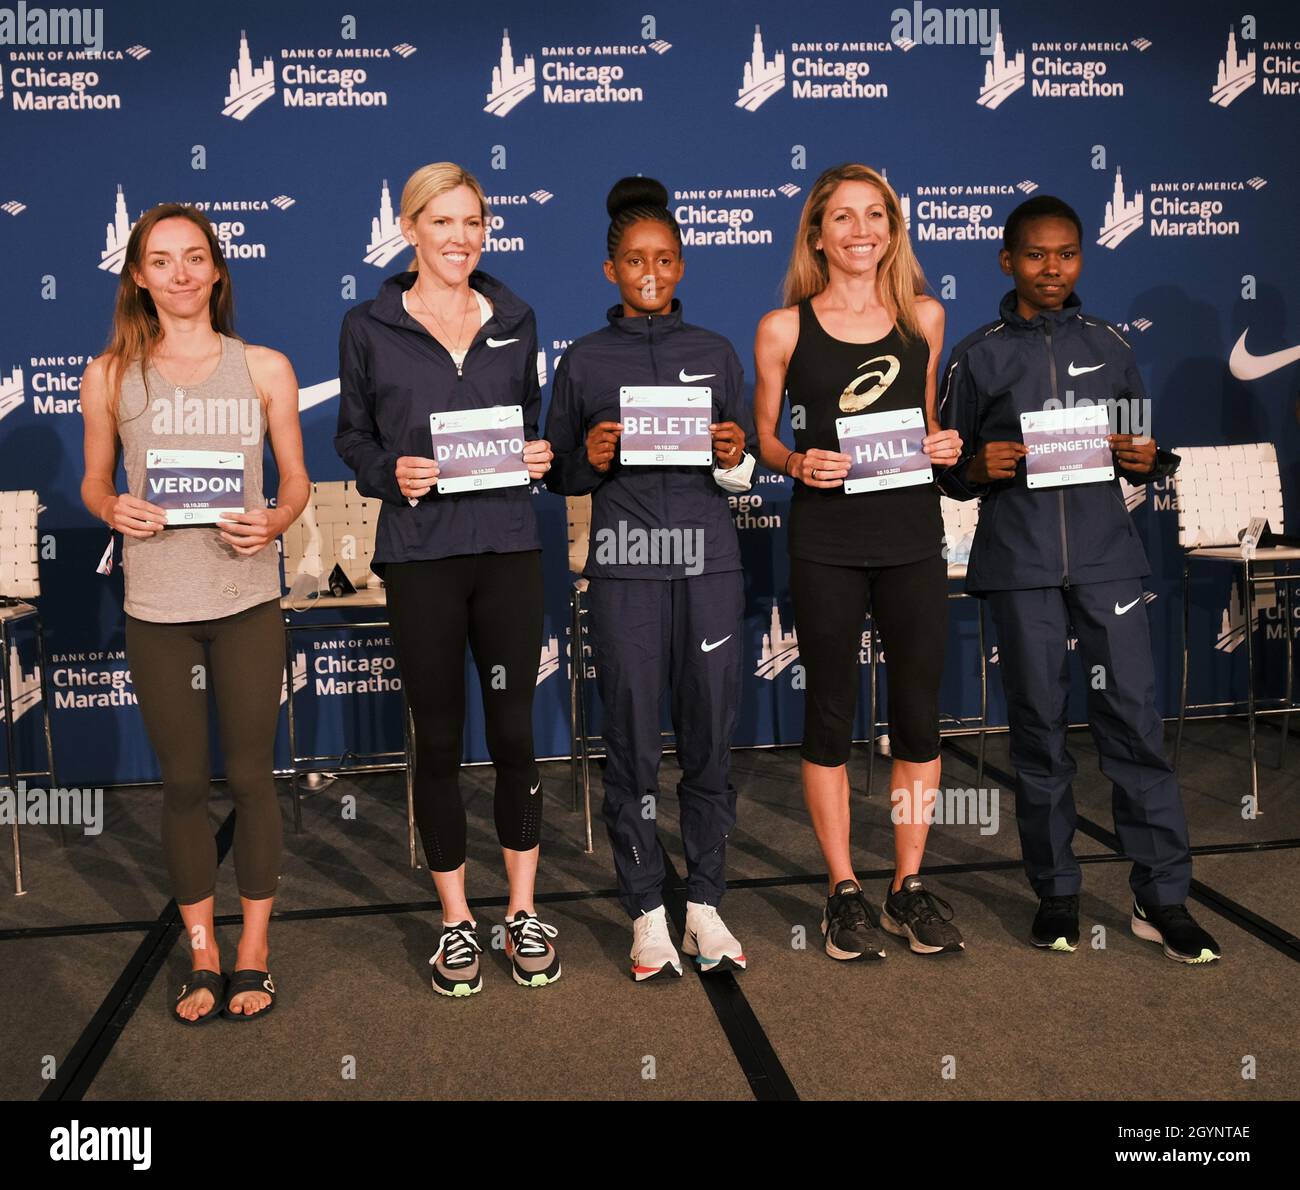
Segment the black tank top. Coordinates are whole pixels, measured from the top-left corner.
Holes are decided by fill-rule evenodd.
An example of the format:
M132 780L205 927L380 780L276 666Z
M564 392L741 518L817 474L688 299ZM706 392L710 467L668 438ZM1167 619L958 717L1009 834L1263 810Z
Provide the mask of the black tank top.
M786 389L792 412L803 407L802 427L795 430L796 450L839 450L836 419L847 414L923 408L930 346L923 336L905 340L895 325L883 339L869 343L852 343L833 338L823 329L808 298L799 304L799 338L787 369ZM928 485L849 495L841 489L817 489L796 481L791 507L788 541L790 557L836 565L879 566L914 562L939 554L944 540L937 487Z

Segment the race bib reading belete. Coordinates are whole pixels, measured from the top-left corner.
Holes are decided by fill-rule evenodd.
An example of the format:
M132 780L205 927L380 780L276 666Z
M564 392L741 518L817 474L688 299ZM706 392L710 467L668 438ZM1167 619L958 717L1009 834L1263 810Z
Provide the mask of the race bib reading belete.
M214 525L224 514L244 511L244 454L240 452L148 449L146 453L146 500L165 510L165 523L169 526Z
M921 408L916 408L854 415L836 419L840 452L850 456L850 469L843 486L846 493L853 494L931 483L933 474L929 459L921 447L927 430Z
M1112 480L1115 474L1108 436L1110 429L1106 406L1087 405L1020 414L1023 440L1028 450L1025 461L1027 486L1032 489Z
M709 426L712 420L712 396L710 387L674 386L629 386L620 388L620 415L622 426L620 441L620 461L626 465L709 465L713 460L712 440Z
M433 443L433 458L440 469L436 485L439 493L457 493L528 484L530 480L528 470L523 460L525 441L521 406L515 405L438 413L430 415L430 427Z

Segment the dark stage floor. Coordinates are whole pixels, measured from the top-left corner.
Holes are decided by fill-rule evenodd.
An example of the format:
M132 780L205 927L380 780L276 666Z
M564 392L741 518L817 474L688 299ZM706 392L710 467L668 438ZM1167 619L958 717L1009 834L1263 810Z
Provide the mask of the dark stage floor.
M284 872L271 941L279 1004L266 1021L183 1030L169 1019L169 1002L187 967L159 847L157 787L108 790L106 830L60 847L52 827L24 830L27 896L0 893L0 1097L81 1099L860 1098L1289 1099L1300 1082L1300 899L1296 879L1300 821L1300 748L1285 771L1273 767L1278 733L1262 731L1261 817L1243 820L1246 730L1239 720L1189 724L1182 778L1197 856L1192 910L1225 948L1221 963L1185 968L1129 934L1128 866L1111 847L1110 794L1086 733L1072 733L1080 827L1075 850L1085 859L1084 944L1073 956L1037 952L1025 942L1035 903L1019 867L1012 794L1003 786L997 833L957 824L932 828L926 884L952 904L968 945L964 954L924 959L895 944L883 964L836 964L822 953L818 931L825 879L799 791L797 749L736 752L733 775L741 797L723 913L751 960L747 973L635 984L626 975L630 927L613 894L612 867L598 817L595 855L582 853L582 817L569 810L569 765L548 763L539 909L558 928L565 975L553 988L523 989L512 983L503 951L487 951L482 994L455 1002L435 996L427 985L438 917L428 872L408 869L401 774L356 775L304 795L302 835L286 827ZM462 771L470 825L470 891L481 926L501 921L506 886L491 819L491 768ZM884 764L877 762L875 795L864 798L865 751L853 758L855 858L869 896L878 903L892 862ZM658 820L673 870L683 873L673 762L665 758ZM945 743L943 785L974 786L969 740ZM217 909L237 912L232 860L223 851ZM1005 782L1006 735L989 737L989 786ZM219 786L212 801L213 826L228 839L230 806ZM220 928L224 954L233 961L238 922ZM680 927L685 901L679 884L668 904ZM357 796L355 821L339 812L344 794ZM1089 947L1094 925L1104 927L1104 949Z

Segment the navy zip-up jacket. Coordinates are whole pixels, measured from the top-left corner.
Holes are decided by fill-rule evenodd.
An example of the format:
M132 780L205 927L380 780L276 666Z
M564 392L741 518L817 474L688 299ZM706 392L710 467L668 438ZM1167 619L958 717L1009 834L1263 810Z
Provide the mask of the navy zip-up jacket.
M749 406L743 395L743 367L726 337L683 322L680 303L676 299L667 315L624 318L619 304L607 311L608 326L572 342L556 368L545 432L555 457L545 480L548 490L565 495L592 494L591 546L584 574L590 578L685 578L685 564L619 563L602 559L601 542L618 543L621 529L703 531L701 557L692 573L718 573L742 569L738 538L727 497L708 466L624 466L616 453L608 471L600 474L587 460L586 433L599 421L620 421L620 387L646 385L709 385L712 390L712 422L735 422L744 430L747 452L757 454L757 439Z
M1046 311L1027 321L1017 313L1014 290L1001 299L1000 319L976 330L953 349L942 384L940 419L945 428L957 428L964 442L962 459L939 477L941 489L960 500L980 497L980 512L967 570L966 588L969 593L1073 585L1150 575L1147 555L1124 502L1118 476L1135 485L1173 474L1180 461L1176 454L1159 450L1154 471L1142 475L1116 467L1113 481L1029 490L1022 458L1014 478L976 485L965 477L973 455L985 441L1023 441L1020 413L1042 411L1047 400L1102 403L1110 400L1147 399L1132 349L1112 324L1082 313L1080 299L1072 293L1060 311Z
M440 412L505 405L522 405L525 439L537 439L540 414L536 324L532 309L500 282L480 271L473 271L468 283L490 301L494 312L470 343L460 375L450 353L403 309L402 296L417 280L414 271L387 278L375 299L358 304L345 315L340 334L340 408L334 447L356 476L360 494L382 500L372 569L382 576L384 564L480 553L503 553L540 549L531 484L472 493L439 494L436 486L413 507L400 492L394 471L398 456L433 457L429 415Z

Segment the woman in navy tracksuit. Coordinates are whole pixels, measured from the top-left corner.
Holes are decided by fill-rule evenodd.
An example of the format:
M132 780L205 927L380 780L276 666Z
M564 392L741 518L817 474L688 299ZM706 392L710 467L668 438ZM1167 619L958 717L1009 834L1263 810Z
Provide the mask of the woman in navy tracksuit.
M945 374L941 412L944 425L959 430L967 452L940 480L956 499L981 498L980 515L968 565L966 590L988 600L997 629L1010 729L1010 756L1017 775L1017 818L1026 873L1041 903L1030 933L1035 947L1068 953L1078 946L1081 869L1070 848L1076 816L1071 787L1076 765L1066 749L1069 635L1074 632L1089 681L1089 720L1103 773L1112 781L1115 830L1133 865L1129 879L1134 898L1131 928L1141 938L1162 943L1166 956L1187 963L1213 962L1221 954L1215 941L1184 908L1192 871L1187 826L1177 780L1164 752L1162 720L1155 706L1151 645L1141 579L1151 572L1145 551L1125 505L1118 480L1029 489L1020 416L1073 403L1143 411L1149 404L1132 350L1111 324L1085 314L1074 289L1082 264L1082 228L1077 214L1057 197L1037 196L1016 208L1007 219L999 265L1016 285L1002 300L999 320L972 333L955 348ZM1179 456L1158 450L1149 434L1109 434L1116 469L1135 485L1171 474ZM1130 428L1147 429L1145 416Z
M414 270L387 279L376 298L351 309L344 319L340 343L341 396L336 449L356 474L359 492L382 501L372 568L384 578L396 651L415 727L414 811L443 911L443 930L432 962L434 991L453 997L480 991L480 943L465 895L466 819L458 788L464 716L464 657L469 643L481 681L488 747L496 769L495 822L510 881L506 945L517 983L540 987L561 975L551 927L537 920L533 900L541 810L540 780L533 752L532 705L543 625L543 592L539 540L529 484L467 493L438 493L430 419L435 412L521 405L525 430L524 461L533 480L549 469L550 447L536 438L540 408L533 311L500 282L476 270L489 209L474 177L452 163L435 163L412 174L401 195L402 231L416 250Z
M617 182L609 196L606 277L619 288L621 302L607 313L608 326L572 343L557 367L546 429L556 457L546 486L564 495L592 494L591 547L585 572L608 755L604 807L623 905L635 922L631 972L638 981L666 972L681 975L681 962L668 934L662 889L665 875L654 815L661 752L660 701L666 684L672 687L672 716L682 777L678 787L682 833L688 869L688 903L683 948L705 970L746 966L742 949L716 912L725 887L725 843L735 821L736 793L729 780L729 756L741 685L744 592L739 543L725 492L748 490L754 465L752 421L742 394L743 368L724 337L684 322L674 291L684 272L680 232L661 183L637 176ZM624 465L619 459L620 389L630 386L702 386L712 389L711 436L715 466Z

